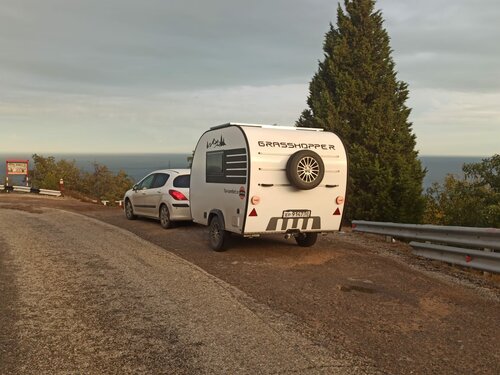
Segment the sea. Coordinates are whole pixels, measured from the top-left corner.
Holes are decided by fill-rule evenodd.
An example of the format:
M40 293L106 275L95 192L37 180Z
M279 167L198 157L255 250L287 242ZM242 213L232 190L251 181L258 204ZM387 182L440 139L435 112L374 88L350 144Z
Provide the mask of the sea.
M77 167L85 171L92 171L94 163L96 163L107 166L113 173L118 173L121 169L136 181L138 181L143 177L150 172L158 169L177 168L188 168L188 158L191 154L176 154L170 153L144 154L61 154L53 153L55 154L39 154L44 157L52 156L57 160L64 159L72 161L74 160ZM474 163L479 162L486 157L482 156L473 157L469 156L420 156L420 160L427 171L423 184L424 189L428 188L435 182L442 183L447 174L452 174L458 177L463 176L462 167L464 163ZM15 159L26 160L30 160L30 168L32 167L33 161L30 154L12 153L13 154L0 153L0 163L4 165L5 161ZM21 183L22 177L18 176L10 176L11 184ZM5 179L5 168L0 167L0 183L4 183Z

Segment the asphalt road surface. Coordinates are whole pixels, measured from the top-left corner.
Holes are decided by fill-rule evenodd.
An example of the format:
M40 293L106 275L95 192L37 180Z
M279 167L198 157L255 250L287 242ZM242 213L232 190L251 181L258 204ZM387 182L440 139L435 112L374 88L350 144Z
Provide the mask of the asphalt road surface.
M498 279L414 258L403 244L387 244L375 236L346 233L321 238L315 248L303 249L278 237L247 240L235 238L229 252L217 253L208 250L205 227L183 225L165 231L153 220L127 221L119 209L86 204L68 199L49 199L2 194L0 198L0 374L105 374L109 373L224 374L500 374L500 312Z

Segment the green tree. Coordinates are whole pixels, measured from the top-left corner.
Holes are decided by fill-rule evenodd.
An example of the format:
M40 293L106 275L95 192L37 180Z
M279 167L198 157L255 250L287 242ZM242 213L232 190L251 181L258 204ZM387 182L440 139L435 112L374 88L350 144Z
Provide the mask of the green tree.
M308 101L308 109L304 110L296 125L304 127L319 127L329 131L333 131L341 137L347 149L349 157L349 175L346 214L346 220L357 219L404 222L420 222L425 203L422 193L422 182L425 174L415 149L416 141L408 117L411 111L405 104L409 94L407 83L397 80L388 35L383 26L382 12L374 10L375 0L344 0L345 11L339 4L337 14L337 28L331 24L323 45L324 58L310 83Z
M83 173L82 178L80 192L81 192L90 197L100 200L108 200L112 203L123 198L125 192L133 185L133 181L124 171L120 170L116 175L109 170L107 166L95 163L93 165L94 170L90 173Z
M476 186L479 187L486 187L490 189L495 193L500 193L500 154L496 154L489 158L483 159L481 163L476 163L464 164L463 169L466 179Z
M34 164L33 170L30 173L30 180L33 186L36 187L48 189L59 189L59 182L61 178L64 180L65 188L71 190L78 190L78 186L80 182L80 177L81 171L77 168L74 160L70 161L63 159L57 161L53 156L45 157L37 154L33 154L32 157Z
M84 172L76 167L76 162L63 159L57 161L53 156L46 157L35 154L32 156L34 163L33 170L30 171L30 179L32 186L40 188L59 190L59 179L64 179L65 194L71 196L82 198L89 198L97 200L109 200L111 204L123 198L124 194L133 184L133 180L123 171L119 171L116 175L105 166L97 163L93 164L93 172Z
M195 150L193 150L191 155L187 156L188 168L192 168L192 164L194 157Z
M425 222L441 225L449 225L479 227L500 227L500 155L497 154L478 163L464 164L463 169L464 177L460 179L452 175L447 176L443 184L434 183L426 192L427 204L424 218Z

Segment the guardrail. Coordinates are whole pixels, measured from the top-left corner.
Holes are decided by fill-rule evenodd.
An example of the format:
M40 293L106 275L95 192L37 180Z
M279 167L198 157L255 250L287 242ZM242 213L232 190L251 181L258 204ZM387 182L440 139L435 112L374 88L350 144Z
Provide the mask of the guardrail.
M0 190L9 190L17 192L32 193L40 194L45 195L54 196L58 197L62 195L60 191L56 190L42 189L35 188L23 186L8 186L0 185Z
M54 196L58 197L62 195L60 191L55 190L41 189L37 189L39 190L39 194Z
M389 223L383 222L353 221L353 231L363 232L416 241L410 242L414 254L431 259L440 260L450 263L478 269L490 272L500 273L500 254L493 252L500 249L500 229L492 228L482 228L447 226Z
M31 187L27 186L13 186L13 190L15 191L24 192L30 193L31 191Z

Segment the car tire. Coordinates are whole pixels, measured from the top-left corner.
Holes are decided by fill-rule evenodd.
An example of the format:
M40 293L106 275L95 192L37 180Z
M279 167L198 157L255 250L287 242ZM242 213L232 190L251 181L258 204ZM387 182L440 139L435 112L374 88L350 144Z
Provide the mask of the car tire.
M170 219L170 214L168 208L165 204L162 204L160 208L159 214L160 224L164 229L168 229L172 227L172 222Z
M133 206L130 200L128 198L125 202L125 215L128 220L134 220L138 217L134 214Z
M226 250L225 246L227 242L228 236L229 238L229 233L225 230L223 221L218 215L214 215L211 219L209 226L209 242L210 246L214 251L221 252Z
M309 247L313 246L316 242L317 241L318 233L314 232L310 232L312 233L301 233L296 236L295 239L298 245L302 247Z
M321 157L316 152L309 150L301 150L291 155L287 163L286 170L287 177L292 185L301 190L309 190L318 186L323 179L325 171L324 164Z

